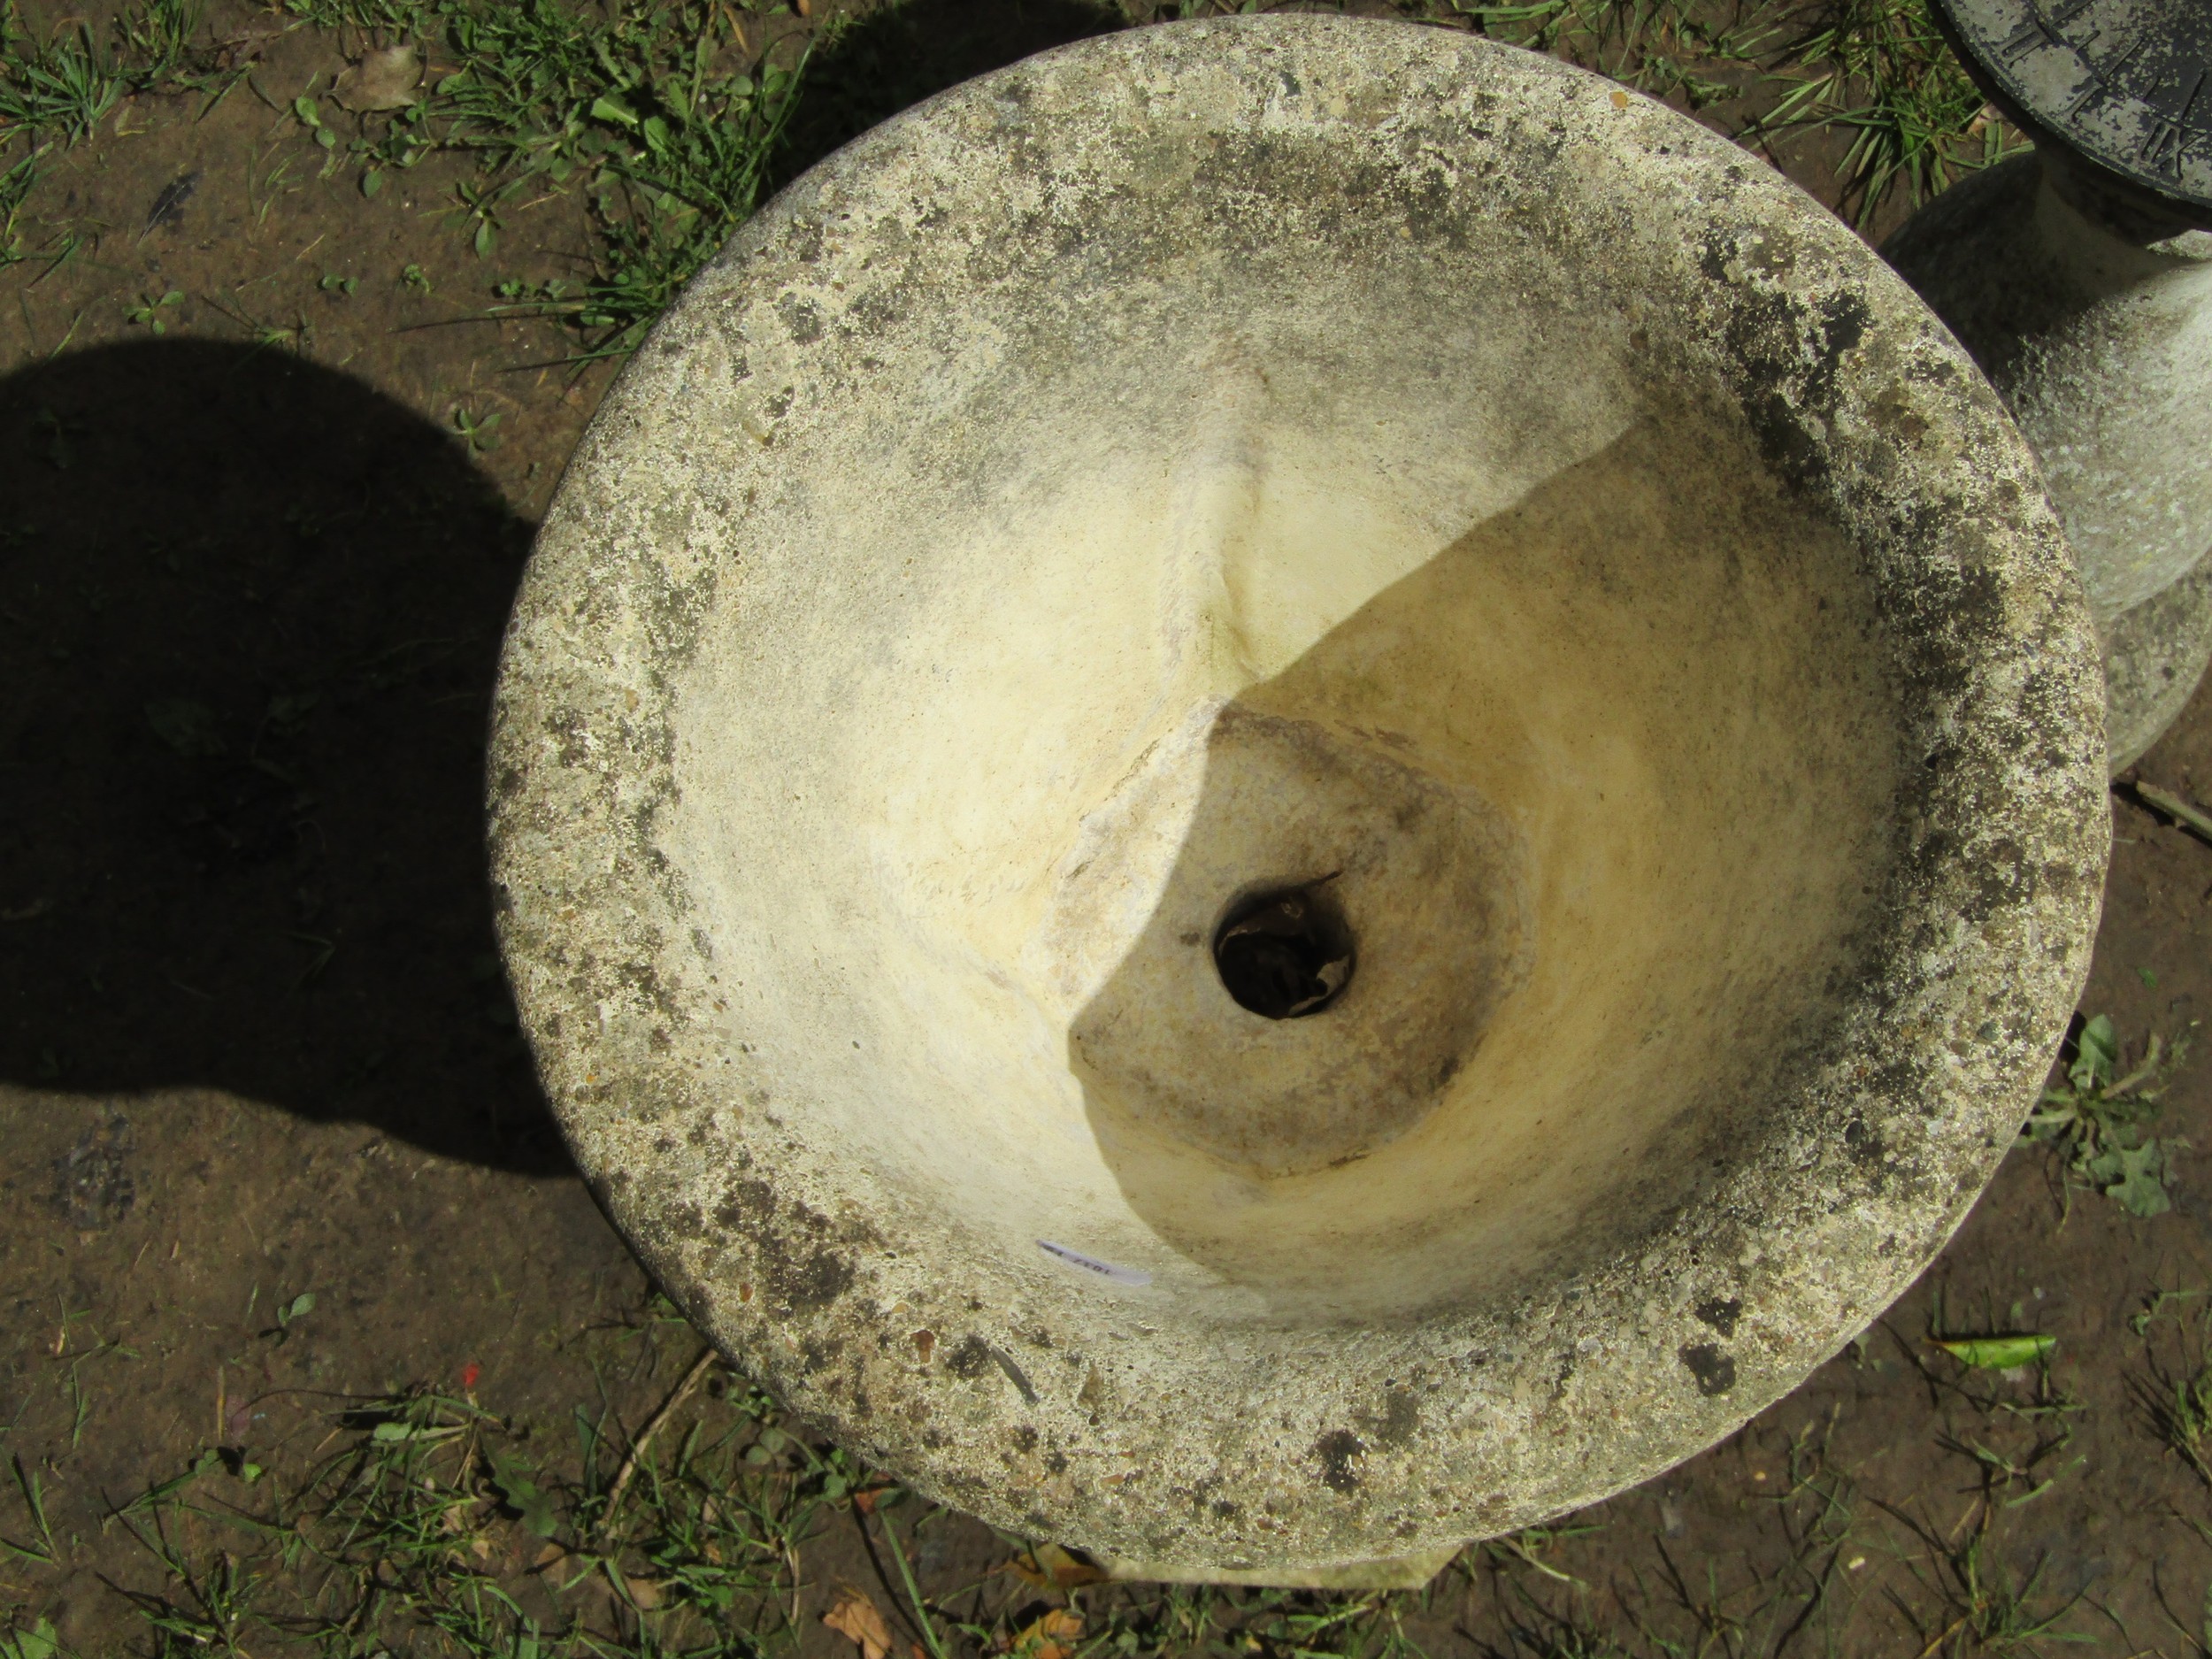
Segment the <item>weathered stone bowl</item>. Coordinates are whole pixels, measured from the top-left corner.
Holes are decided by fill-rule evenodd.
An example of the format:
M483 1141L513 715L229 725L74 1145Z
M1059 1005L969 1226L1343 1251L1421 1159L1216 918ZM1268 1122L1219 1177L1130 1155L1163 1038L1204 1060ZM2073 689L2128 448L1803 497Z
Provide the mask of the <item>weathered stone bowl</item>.
M1300 17L1166 27L1087 42L959 88L868 134L787 189L699 276L608 396L547 518L510 634L495 718L491 836L510 969L547 1087L588 1179L660 1280L724 1350L842 1443L956 1506L1161 1576L1287 1580L1517 1527L1646 1479L1723 1436L1838 1349L1923 1269L1992 1175L2041 1079L2085 969L2108 843L2097 640L2029 452L1970 362L1898 279L1812 201L1688 120L1557 63L1438 30Z

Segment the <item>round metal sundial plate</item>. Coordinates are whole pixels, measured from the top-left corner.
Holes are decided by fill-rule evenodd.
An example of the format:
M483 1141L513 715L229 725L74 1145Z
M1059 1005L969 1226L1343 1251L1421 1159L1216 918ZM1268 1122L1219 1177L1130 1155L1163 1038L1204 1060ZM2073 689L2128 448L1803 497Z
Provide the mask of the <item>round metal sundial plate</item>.
M2054 140L2095 165L2197 216L2212 214L2212 0L1934 0L1955 40L1996 100L2040 139Z

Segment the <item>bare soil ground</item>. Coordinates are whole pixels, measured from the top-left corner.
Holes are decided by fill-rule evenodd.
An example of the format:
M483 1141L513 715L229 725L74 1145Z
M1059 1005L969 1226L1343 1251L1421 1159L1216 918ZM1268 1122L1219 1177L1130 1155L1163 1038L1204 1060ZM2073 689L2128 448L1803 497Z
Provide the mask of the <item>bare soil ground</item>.
M242 8L212 25L249 40L254 74L223 98L141 96L53 161L30 206L38 236L81 238L73 254L0 270L0 1653L742 1653L1148 1652L1929 1655L2078 1644L2116 1655L2212 1652L2212 1387L2198 1393L2212 1293L2212 1064L2182 1067L2163 1104L2173 1209L2147 1219L2066 1181L2055 1154L2022 1149L1930 1274L1856 1346L1729 1441L1648 1486L1542 1531L1472 1548L1425 1594L1331 1597L1079 1585L1080 1571L855 1471L712 1363L593 1207L549 1123L495 961L480 849L482 737L495 649L534 522L610 373L549 321L488 319L493 280L572 274L590 238L582 202L555 191L511 211L488 261L454 220L462 161L435 157L368 199L300 122L291 100L340 73L359 40ZM2212 847L2119 792L2113 876L2085 1011L2109 1014L2132 1056L2212 1009ZM787 168L934 87L1119 19L1065 0L912 1L847 31L813 65ZM2138 774L2195 802L2212 800L2212 700L2201 696ZM2045 1363L1962 1365L1929 1337L2027 1333L2055 1338ZM1833 200L1833 141L1791 154L1800 180ZM795 40L823 19L762 19Z

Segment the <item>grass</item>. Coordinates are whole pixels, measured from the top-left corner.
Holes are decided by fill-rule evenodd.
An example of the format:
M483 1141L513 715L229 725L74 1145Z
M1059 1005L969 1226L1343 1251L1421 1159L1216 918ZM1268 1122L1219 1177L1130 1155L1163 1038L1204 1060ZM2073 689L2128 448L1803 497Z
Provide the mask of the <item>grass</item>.
M2020 1132L2021 1141L2050 1146L2061 1164L2064 1192L2078 1187L2104 1194L2136 1216L2148 1217L2170 1210L2170 1150L2182 1142L2160 1142L2149 1131L2160 1114L2159 1095L2187 1056L2190 1032L2165 1044L2154 1033L2137 1064L2123 1071L2122 1043L2109 1018L2100 1014L2079 1024L2061 1059L2065 1067L2062 1082L2047 1088Z
M0 18L0 134L23 142L35 152L56 142L72 143L86 140L122 96L126 81L113 58L104 50L87 23L58 28L42 42L33 37L13 0L8 0Z
M1770 1492L1758 1480L1743 1505L1755 1515L1751 1529L1764 1548L1705 1549L1675 1540L1690 1531L1680 1517L1648 1540L1650 1565L1640 1564L1617 1537L1597 1565L1575 1571L1558 1557L1559 1546L1601 1530L1586 1518L1487 1541L1462 1555L1461 1569L1471 1583L1488 1586L1504 1645L1486 1650L1513 1659L1774 1659L1786 1653L1836 1651L1865 1582L1854 1575L1864 1564L1863 1521L1855 1483L1836 1460L1831 1443L1837 1417L1832 1413L1807 1421L1772 1448L1782 1477Z
M47 160L57 149L87 142L127 93L199 89L234 83L244 71L218 72L208 54L193 44L204 22L204 0L143 0L123 10L105 41L80 18L60 22L41 38L27 22L19 0L0 0L0 269L30 256L22 240L21 215Z
M2135 1379L2133 1393L2143 1420L2155 1439L2184 1463L2208 1489L2212 1491L2212 1305L2206 1304L2203 1294L2165 1291L2154 1294L2129 1323L2146 1344L2149 1368ZM2170 1320L2179 1327L2180 1346L2160 1353L2153 1334ZM2196 1302L2198 1317L2193 1325L2184 1316L2185 1308Z
M1983 98L1945 45L1925 0L1826 0L1809 11L1809 28L1786 40L1781 54L1801 66L1780 102L1748 126L1746 137L1776 143L1825 130L1839 131L1848 142L1836 169L1844 184L1842 208L1864 225L1899 186L1914 206L1939 192L1962 170L1990 165L2012 149L2002 125L1985 117Z
M500 311L557 317L584 334L588 357L630 350L687 279L757 207L767 190L772 163L797 97L804 63L772 63L742 19L749 12L718 0L634 0L600 16L552 1L291 0L296 13L324 27L346 25L407 42L435 44L440 62L455 65L422 83L406 107L363 118L364 133L346 148L365 196L439 152L461 153L476 163L476 177L458 186L452 218L480 258L493 257L508 215L534 194L580 190L590 200L596 234L587 274L575 282L499 284ZM331 132L318 107L297 111L319 141Z
M1937 1659L1938 1655L2039 1652L2043 1642L2076 1643L2093 1640L2085 1633L2062 1628L2081 1597L2054 1599L2040 1587L2045 1564L2039 1561L2023 1577L1991 1548L1986 1532L1978 1527L1959 1545L1929 1529L1923 1529L1930 1570L1919 1581L1934 1593L1939 1609L1932 1633L1919 1650L1919 1659ZM1926 1626L1899 1597L1899 1607L1925 1631Z
M633 1440L604 1419L578 1412L570 1446L495 1415L469 1395L426 1389L342 1407L326 1425L334 1448L292 1486L241 1448L212 1448L112 1514L109 1524L135 1540L149 1574L124 1585L156 1655L311 1654L331 1659L401 1654L495 1659L582 1659L790 1652L803 1633L802 1554L835 1515L856 1525L881 1568L890 1617L860 1591L875 1620L930 1659L988 1653L1033 1659L1159 1653L1236 1653L1287 1659L1414 1659L1423 1651L1406 1626L1423 1598L1406 1593L1340 1594L1105 1585L1076 1558L1007 1540L1005 1566L948 1594L925 1595L916 1566L929 1535L950 1517L784 1424L772 1402L703 1356Z
M548 316L575 330L584 359L630 351L679 288L762 201L772 184L812 50L834 47L841 23L831 22L810 46L772 42L772 0L620 0L603 11L550 0L284 0L293 17L352 42L411 51L436 66L402 108L351 114L311 87L291 106L298 129L324 152L323 173L346 169L366 197L441 152L469 157L475 175L457 187L449 220L485 261L494 260L512 215L549 194L581 191L591 204L592 236L572 280L489 280L495 314ZM2007 141L1941 43L1922 0L1417 0L1416 14L1571 58L1714 119L1747 143L1772 150L1840 134L1838 206L1864 222L1901 190L1916 205L1957 173L2004 154ZM35 38L13 0L0 4L0 265L28 257L19 227L43 163L56 147L83 142L126 91L227 88L247 71L223 68L204 36L202 0L143 0L127 8L104 42L81 21ZM1141 15L1197 15L1252 7L1182 0Z
M1431 11L1518 44L1567 56L1652 94L1707 113L1741 142L1771 151L1839 138L1843 147L1833 160L1838 210L1863 227L1898 196L1916 208L1965 171L1989 165L2021 146L2001 124L1987 119L1983 100L1941 39L1926 0L1434 0Z
M1764 64L1781 42L1786 9L1780 0L1746 0L1717 6L1687 0L1527 0L1501 4L1481 0L1440 0L1431 15L1464 22L1479 32L1519 46L1568 57L1655 96L1673 98L1697 111L1740 96L1758 82Z
M58 29L42 42L31 35L14 0L0 0L0 269L28 257L21 232L21 216L47 155L57 146L82 141L113 106L122 93L122 82L86 24L79 23L73 31Z
M157 1654L295 1651L335 1656L401 1653L489 1655L746 1652L791 1635L797 1554L827 1507L847 1500L857 1483L849 1463L779 1428L767 1396L741 1386L726 1389L675 1435L623 1456L605 1422L578 1413L574 1450L563 1455L465 1395L426 1389L343 1408L329 1428L338 1446L290 1489L239 1448L215 1449L113 1514L155 1570L155 1583L127 1586Z
M507 216L534 194L580 190L591 203L595 244L580 254L587 272L574 283L500 284L501 310L557 317L583 334L587 357L626 353L696 268L758 204L795 100L804 62L774 63L750 44L743 19L759 0L638 0L603 14L548 0L292 0L290 11L309 24L416 49L435 47L443 72L422 81L404 108L346 116L338 104L303 91L290 105L296 124L325 154L324 174L349 166L365 197L437 153L461 153L475 163L475 176L458 186L451 216L481 257L493 257ZM27 257L19 226L42 165L56 147L84 142L127 90L207 88L217 75L196 0L149 0L117 19L111 45L82 23L35 39L13 0L0 12L0 265Z

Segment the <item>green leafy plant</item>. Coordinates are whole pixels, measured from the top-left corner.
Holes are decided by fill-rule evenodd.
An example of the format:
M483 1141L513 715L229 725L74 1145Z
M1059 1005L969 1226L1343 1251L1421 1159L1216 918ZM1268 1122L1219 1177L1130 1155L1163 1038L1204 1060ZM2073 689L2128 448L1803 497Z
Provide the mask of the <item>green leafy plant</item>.
M2063 1161L2065 1180L2108 1196L2133 1214L2147 1217L2169 1210L2170 1149L2186 1143L2169 1140L2163 1145L2149 1133L2159 1114L2162 1087L2185 1059L2191 1035L2185 1032L2168 1045L2152 1035L2140 1063L2123 1073L2121 1045L2110 1018L2100 1014L2081 1025L2062 1083L2047 1088L2020 1132L2022 1141L2049 1145Z
M170 289L157 297L141 296L139 303L127 311L127 319L131 324L148 327L150 333L157 336L165 333L165 322L162 314L164 311L180 304L186 296L180 290Z
M473 415L465 408L457 405L453 412L455 428L472 452L485 453L496 448L501 441L493 430L503 418L497 411L480 417Z
M42 1616L28 1627L0 1632L0 1659L61 1659L64 1653L55 1627L50 1619Z
M1931 1343L1970 1368L2010 1370L2044 1361L2056 1345L2056 1337L2044 1334L1960 1338L1931 1337Z

